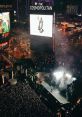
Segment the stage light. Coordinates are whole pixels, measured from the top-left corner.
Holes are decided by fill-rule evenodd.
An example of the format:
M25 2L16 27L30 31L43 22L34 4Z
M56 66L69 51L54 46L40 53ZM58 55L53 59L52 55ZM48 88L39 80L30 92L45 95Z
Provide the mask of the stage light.
M72 75L69 73L67 73L65 74L67 78L72 78Z
M72 77L72 74L64 68L61 67L59 68L53 72L53 80L51 81L55 82L56 85L60 87L59 88L63 89L67 88L67 85L69 85L74 81L77 79L74 77Z
M57 71L53 73L53 75L58 81L63 75L63 71Z
M57 86L59 84L61 79L62 79L64 72L63 70L59 70L59 69L53 72L53 80L52 81L56 83Z
M77 78L73 77L73 81L76 81L76 79Z

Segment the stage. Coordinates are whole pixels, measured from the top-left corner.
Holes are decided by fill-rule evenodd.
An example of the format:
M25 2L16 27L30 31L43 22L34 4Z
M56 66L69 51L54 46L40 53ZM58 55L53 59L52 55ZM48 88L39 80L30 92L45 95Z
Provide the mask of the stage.
M48 91L53 98L54 96L54 100L55 99L61 104L65 104L70 103L73 99L75 94L74 93L74 83L76 80L70 73L65 71L66 72L60 71L56 72L58 71L54 72L54 74L52 73L41 72L37 72L36 76L37 76L39 82L42 86L45 90L46 88L47 93ZM56 76L53 76L54 75Z
M47 82L43 81L41 82L43 83L41 83L44 88L57 100L60 104L64 104L71 103L62 95L61 94L58 88L51 86L53 85L50 86Z

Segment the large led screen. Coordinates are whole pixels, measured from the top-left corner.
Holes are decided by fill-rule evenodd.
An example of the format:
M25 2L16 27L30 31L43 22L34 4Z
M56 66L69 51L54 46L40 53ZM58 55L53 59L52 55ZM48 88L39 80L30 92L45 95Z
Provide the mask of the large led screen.
M0 12L0 34L2 34L2 14Z
M6 33L10 31L10 21L9 12L6 12L2 13L2 27L3 33Z
M42 15L34 14L30 14L30 35L43 36L48 37L52 37L52 27L53 19L53 15Z

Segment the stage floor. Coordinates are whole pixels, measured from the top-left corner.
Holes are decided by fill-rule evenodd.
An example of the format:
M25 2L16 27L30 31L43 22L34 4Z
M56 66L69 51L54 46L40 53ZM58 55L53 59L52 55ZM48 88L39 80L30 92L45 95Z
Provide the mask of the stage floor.
M52 97L53 95L55 99L62 104L64 104L71 103L62 95L61 95L60 91L56 88L52 86L48 85L48 83L44 81L43 80L42 85L43 87L52 94Z

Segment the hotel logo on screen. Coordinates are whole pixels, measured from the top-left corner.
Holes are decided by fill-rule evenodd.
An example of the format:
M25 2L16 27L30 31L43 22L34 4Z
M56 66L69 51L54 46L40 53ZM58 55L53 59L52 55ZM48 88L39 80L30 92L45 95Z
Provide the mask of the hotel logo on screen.
M31 0L30 3L30 11L52 11L53 7L53 0Z

